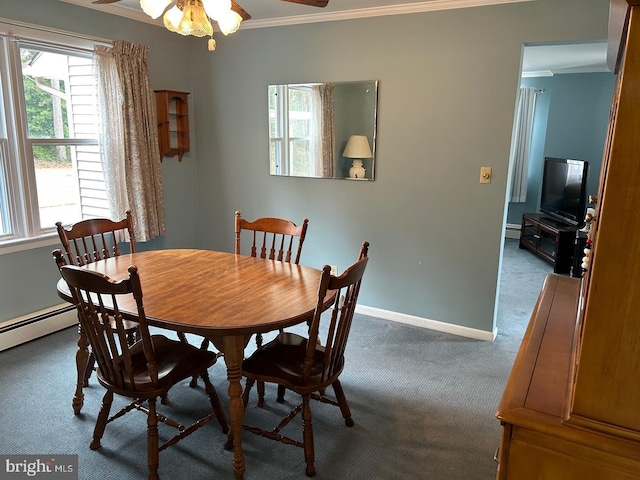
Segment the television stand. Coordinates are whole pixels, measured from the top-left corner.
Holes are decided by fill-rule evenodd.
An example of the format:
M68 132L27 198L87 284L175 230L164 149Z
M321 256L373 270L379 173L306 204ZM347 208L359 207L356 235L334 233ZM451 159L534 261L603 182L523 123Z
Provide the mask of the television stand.
M528 249L554 266L554 274L570 274L573 261L576 232L578 227L566 224L539 213L523 213L519 245L520 249Z

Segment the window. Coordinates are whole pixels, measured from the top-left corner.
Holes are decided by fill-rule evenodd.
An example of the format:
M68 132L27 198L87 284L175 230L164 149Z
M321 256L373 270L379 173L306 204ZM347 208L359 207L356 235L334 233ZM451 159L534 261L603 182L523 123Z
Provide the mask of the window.
M86 218L110 216L99 152L97 98L92 62L92 46L67 36L52 43L43 32L30 31L29 40L0 37L0 83L1 87L0 128L0 246L7 243L41 237L54 231L57 220L67 225ZM8 34L0 22L0 33Z
M269 85L269 92L270 166L270 173L278 175L305 176L314 175L318 158L316 153L319 123L314 112L319 111L313 88L307 85Z

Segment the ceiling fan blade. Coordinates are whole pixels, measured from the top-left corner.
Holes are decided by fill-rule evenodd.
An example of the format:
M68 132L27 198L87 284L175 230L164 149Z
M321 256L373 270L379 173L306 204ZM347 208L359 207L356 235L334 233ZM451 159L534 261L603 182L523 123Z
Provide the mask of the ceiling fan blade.
M232 10L237 13L241 16L243 20L248 20L252 18L250 14L239 5L235 0L231 0L232 5L231 10Z
M96 4L109 4L118 2L121 0L95 0L91 3Z
M287 2L300 4L317 7L326 7L328 3L328 0L282 0Z

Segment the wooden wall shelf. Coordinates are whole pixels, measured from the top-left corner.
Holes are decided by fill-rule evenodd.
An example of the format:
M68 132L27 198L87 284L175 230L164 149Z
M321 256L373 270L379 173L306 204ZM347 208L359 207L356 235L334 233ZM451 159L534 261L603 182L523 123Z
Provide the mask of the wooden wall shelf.
M180 162L183 154L189 152L190 146L188 111L188 97L189 93L169 90L155 90L156 99L159 145L161 161L165 155L171 157L177 155Z

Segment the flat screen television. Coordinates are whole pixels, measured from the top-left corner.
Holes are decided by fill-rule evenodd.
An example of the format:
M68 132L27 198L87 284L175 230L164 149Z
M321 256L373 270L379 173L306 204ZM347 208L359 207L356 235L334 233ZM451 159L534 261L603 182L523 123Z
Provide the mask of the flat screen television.
M562 158L546 157L544 161L541 192L540 211L560 222L572 225L581 226L584 221L586 202L586 194L589 165L587 161Z

